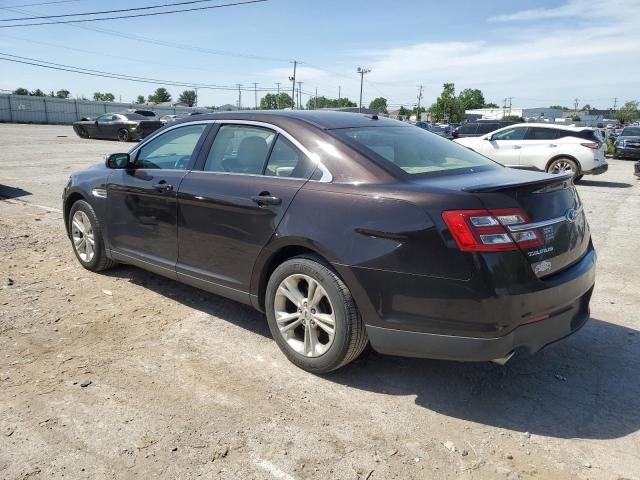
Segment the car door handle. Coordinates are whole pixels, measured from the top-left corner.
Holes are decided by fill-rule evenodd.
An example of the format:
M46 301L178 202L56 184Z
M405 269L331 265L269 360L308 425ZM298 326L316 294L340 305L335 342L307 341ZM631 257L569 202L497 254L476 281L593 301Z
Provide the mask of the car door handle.
M162 181L152 186L154 189L161 192L166 192L171 191L173 190L173 186L169 184L164 181Z
M269 195L270 194L259 195L250 197L252 201L256 203L260 206L271 205L280 205L282 202L281 198Z
M554 148L558 146L555 144L549 144L550 149L551 148Z
M519 145L515 145L514 144L513 149L520 149L523 148Z

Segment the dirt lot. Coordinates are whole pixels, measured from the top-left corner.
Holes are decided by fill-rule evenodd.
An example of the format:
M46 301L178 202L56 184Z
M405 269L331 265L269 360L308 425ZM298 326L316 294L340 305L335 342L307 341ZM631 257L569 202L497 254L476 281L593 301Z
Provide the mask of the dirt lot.
M270 338L263 316L244 306L131 267L121 267L100 275L84 271L75 260L61 223L60 193L70 171L101 161L101 154L124 149L121 143L77 139L69 126L0 125L0 201L0 479L102 478L341 479L485 478L494 479L640 479L640 254L640 184L632 175L632 162L611 161L610 171L579 186L599 255L597 287L592 302L592 320L577 335L530 358L516 359L505 366L394 358L371 353L338 372L318 378L288 364Z

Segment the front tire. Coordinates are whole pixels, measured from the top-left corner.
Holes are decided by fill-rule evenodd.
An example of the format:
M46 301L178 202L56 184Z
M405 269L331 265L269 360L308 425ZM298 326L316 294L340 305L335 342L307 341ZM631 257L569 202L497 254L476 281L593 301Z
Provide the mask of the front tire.
M79 137L84 139L88 139L89 137L89 135L87 131L84 127L79 127L77 132Z
M297 366L312 373L326 373L341 367L357 358L367 345L368 339L364 324L358 312L353 298L348 288L332 269L315 256L305 255L287 260L275 269L270 278L267 286L265 304L270 331L278 346L289 360Z
M572 173L575 181L579 181L580 174L580 170L579 166L576 161L566 157L561 157L554 160L548 165L547 172L553 174L559 174Z
M74 252L81 265L88 270L96 272L112 268L117 263L107 257L101 230L101 227L95 212L89 203L83 200L78 200L72 206L69 214L68 225L69 236L71 240Z

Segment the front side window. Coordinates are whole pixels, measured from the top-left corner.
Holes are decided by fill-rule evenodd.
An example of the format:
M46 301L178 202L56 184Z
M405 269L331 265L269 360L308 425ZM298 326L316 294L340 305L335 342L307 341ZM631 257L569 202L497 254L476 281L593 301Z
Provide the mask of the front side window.
M204 124L198 124L179 127L168 131L155 138L143 146L140 150L136 160L136 166L139 168L158 169L175 169L182 170L186 169L190 161L194 151L206 127Z
M477 132L480 136L481 135L497 130L501 128L500 124L494 123L481 123L479 124L478 125Z
M276 136L275 132L264 128L239 125L223 125L219 129L212 145L204 167L204 171L250 174L261 174L273 142Z
M495 168L500 168L492 161L462 146L429 132L420 129L408 127L357 127L353 128L337 129L332 131L336 136L373 157L412 176L416 176L477 171Z
M468 124L462 126L458 128L458 133L461 134L474 134L479 126L476 124Z
M492 135L491 139L492 141L499 140L520 140L524 139L525 134L528 128L518 127L515 128L509 128L496 133Z
M106 114L97 118L97 121L101 123L108 122L115 120L115 116L111 114Z
M285 138L281 135L279 135L270 154L264 174L267 176L272 176L307 179L311 176L315 167L312 161Z
M551 140L555 139L559 137L557 130L551 128L537 127L529 127L526 138L528 140Z

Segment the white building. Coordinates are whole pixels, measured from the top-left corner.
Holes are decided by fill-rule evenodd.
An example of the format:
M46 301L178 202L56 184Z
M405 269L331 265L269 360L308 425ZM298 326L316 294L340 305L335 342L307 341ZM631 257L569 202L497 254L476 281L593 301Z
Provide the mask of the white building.
M481 115L481 118L486 119L498 120L510 115L524 118L525 120L529 118L546 119L553 121L557 118L563 118L563 111L559 109L548 108L544 107L536 108L522 108L508 107L504 108L500 107L498 108L487 108L467 110L466 109L465 114L472 115Z

